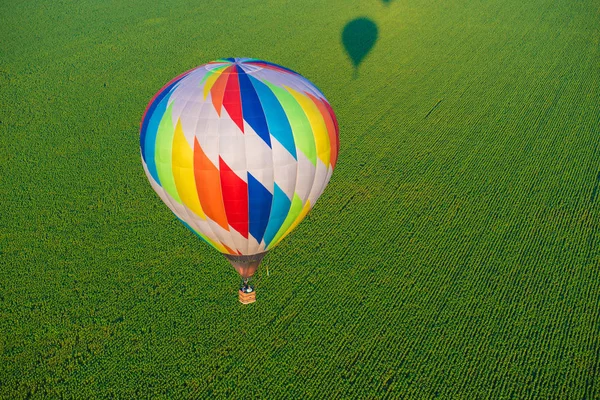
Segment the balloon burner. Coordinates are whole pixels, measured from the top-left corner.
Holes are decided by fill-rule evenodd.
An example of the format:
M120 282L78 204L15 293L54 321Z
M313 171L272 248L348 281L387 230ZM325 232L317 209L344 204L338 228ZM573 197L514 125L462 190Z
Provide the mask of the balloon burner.
M238 292L239 300L242 304L249 304L256 301L256 294L253 286L249 284L249 279L253 276L266 253L267 252L251 255L234 255L224 254L224 255L232 265L242 278L242 286Z
M248 304L252 303L256 301L256 293L253 286L249 284L249 278L242 278L242 285L238 291L239 299L240 303L244 304Z

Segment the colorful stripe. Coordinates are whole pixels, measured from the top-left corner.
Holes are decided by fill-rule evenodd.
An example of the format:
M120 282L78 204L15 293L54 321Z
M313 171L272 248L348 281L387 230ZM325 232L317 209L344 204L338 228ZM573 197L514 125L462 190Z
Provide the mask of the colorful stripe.
M334 167L337 159L338 146L337 143L337 132L336 127L327 107L323 101L312 95L307 93L307 95L314 103L319 110L321 116L326 126L325 130L328 136L329 152L329 158L326 164L328 166L330 162Z
M159 124L156 136L155 164L161 185L166 192L177 202L182 203L175 186L174 175L172 169L172 150L174 134L174 128L172 118L172 103L166 110Z
M144 169L152 186L185 226L219 251L230 254L245 254L266 251L274 247L300 223L312 207L327 183L336 164L339 152L339 128L333 110L318 88L297 73L279 65L256 59L223 58L185 73L171 81L155 95L147 107L140 125L140 146Z
M173 139L172 154L172 165L173 177L176 189L180 199L189 209L202 219L207 219L203 211L199 200L194 175L194 155L192 150L185 137L181 126L181 122L178 121L176 125Z
M220 176L218 168L210 161L195 138L194 147L194 182L196 185L199 202L201 203L205 215L224 229L228 230L228 224L222 196Z
M262 241L269 219L273 196L255 177L248 173L248 197L249 201L248 205L249 213L249 232L259 243Z
M279 87L270 83L265 82L273 92L283 108L289 123L292 129L293 136L297 149L301 151L313 164L316 164L316 159L315 138L306 115L302 108L293 95L288 89Z
M318 158L326 165L330 162L330 145L329 138L323 116L318 108L312 100L309 94L300 93L290 88L287 88L302 109L310 125L313 134L315 149Z
M244 131L241 96L238 75L237 70L234 65L226 70L228 77L223 98L223 105L230 117L236 124L243 133Z
M148 132L150 130L150 136L155 135L158 125L167 105L163 100L167 100L172 91L181 80L195 69L184 72L169 82L160 90L156 93L147 106L142 118L140 126L140 144L142 157L145 161L146 143L154 143L154 139L151 137L147 138ZM162 109L157 109L160 105L164 105ZM152 149L150 149L149 154L154 154Z
M226 70L217 75L210 89L210 92L212 103L216 111L219 116L221 115L222 104L226 86L228 80L229 74L225 73Z
M221 186L225 211L229 225L245 238L248 236L248 184L241 179L220 157L219 162Z
M261 100L266 119L268 132L284 146L294 158L297 158L293 134L290 124L283 108L275 95L267 85L256 79L251 77L250 80L254 87L258 96Z
M265 115L264 111L257 93L249 78L241 67L238 66L237 69L239 80L241 96L241 100L243 116L243 120L247 122L258 135L258 136L262 138L269 147L271 147L270 137Z

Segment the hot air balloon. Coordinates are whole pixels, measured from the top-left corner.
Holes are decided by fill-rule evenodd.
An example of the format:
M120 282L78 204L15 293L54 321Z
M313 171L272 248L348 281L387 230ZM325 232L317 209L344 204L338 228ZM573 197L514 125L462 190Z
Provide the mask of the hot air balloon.
M254 274L265 254L274 247L301 222L323 192L335 168L339 149L339 128L332 108L320 90L300 74L279 65L257 59L237 58L224 58L200 66L178 76L166 84L149 102L141 122L140 143L143 167L152 188L185 226L226 257L243 279L239 297L242 304L255 301L255 292L247 280Z

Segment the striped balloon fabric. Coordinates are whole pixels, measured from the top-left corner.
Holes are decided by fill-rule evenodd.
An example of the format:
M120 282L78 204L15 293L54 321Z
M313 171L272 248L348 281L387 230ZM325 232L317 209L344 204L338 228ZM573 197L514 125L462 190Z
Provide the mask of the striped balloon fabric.
M252 255L262 253L274 247L303 219L322 193L330 178L337 161L339 147L338 126L333 110L324 96L310 81L293 71L278 65L257 59L225 58L200 66L177 77L162 88L149 103L141 123L140 145L144 169L153 188L164 202L187 227L222 253L233 255Z

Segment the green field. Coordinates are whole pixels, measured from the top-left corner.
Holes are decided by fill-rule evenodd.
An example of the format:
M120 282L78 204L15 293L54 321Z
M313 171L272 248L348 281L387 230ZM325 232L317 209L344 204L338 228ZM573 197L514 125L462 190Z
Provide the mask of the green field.
M600 398L600 4L590 0L422 0L174 1L160 2L102 0L52 1L27 0L0 4L0 398L319 398ZM170 79L188 69L220 57L256 57L287 66L312 80L330 100L340 123L341 156L329 186L308 218L266 258L255 280L258 302L244 307L237 302L238 276L225 259L183 227L153 192L142 170L138 144L139 122L149 99ZM362 16L377 24L378 40L356 72L340 38L347 23Z

